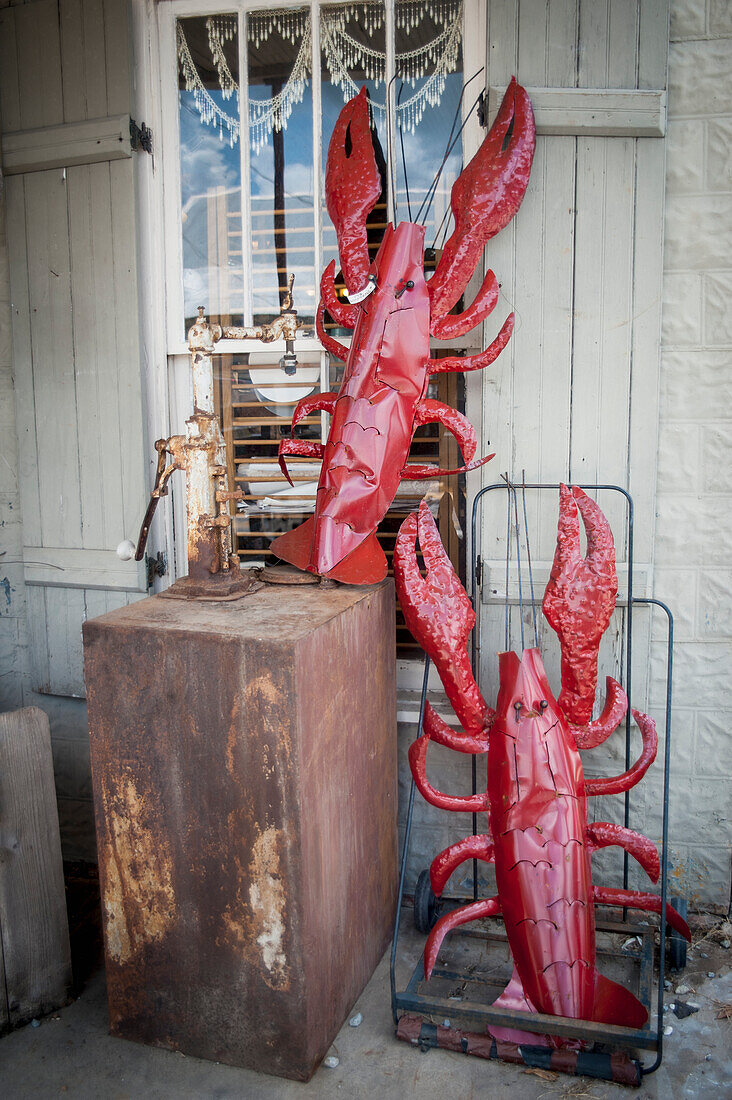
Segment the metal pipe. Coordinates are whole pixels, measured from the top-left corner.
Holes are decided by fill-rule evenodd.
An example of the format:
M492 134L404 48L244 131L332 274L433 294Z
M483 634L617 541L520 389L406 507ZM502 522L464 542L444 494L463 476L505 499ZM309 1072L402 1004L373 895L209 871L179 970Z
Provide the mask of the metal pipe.
M668 622L667 653L666 712L664 753L664 771L661 868L661 902L659 958L659 973L657 995L657 1050L655 1062L647 1068L641 1064L641 1074L645 1076L654 1072L661 1066L663 1055L663 1004L665 965L666 911L668 884L668 828L669 806L671 720L672 698L674 626L673 614L665 603L655 598L634 598L635 603L658 606L666 614Z
M406 867L412 823L414 801L415 797L415 783L413 778L410 785L407 816L400 869L396 912L390 960L390 980L392 1012L394 1024L398 1024L396 997L395 967ZM423 722L426 703L430 663L430 657L425 656L417 734L418 738L423 736Z

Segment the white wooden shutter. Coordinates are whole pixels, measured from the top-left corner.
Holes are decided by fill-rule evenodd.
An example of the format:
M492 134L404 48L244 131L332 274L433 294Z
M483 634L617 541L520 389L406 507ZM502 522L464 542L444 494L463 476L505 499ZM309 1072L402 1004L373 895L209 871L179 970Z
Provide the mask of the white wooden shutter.
M487 260L503 285L503 309L496 309L496 331L510 307L516 310L516 330L504 354L477 379L468 381L468 412L497 458L482 472L483 485L497 481L504 470L519 481L525 468L528 481L611 482L627 488L634 497L638 595L650 584L654 517L663 232L665 99L669 0L489 0L486 19L488 81L492 110L513 73L531 92L536 110L538 140L530 187L517 217L488 247ZM534 563L550 563L556 536L557 501L553 493L541 503L529 493L527 498ZM483 557L499 563L505 554L505 493L498 513L486 510L482 536ZM495 684L495 650L503 648L503 622L483 641L483 666L486 687ZM624 503L604 495L602 502L621 546L625 535ZM647 646L638 638L639 665L647 662ZM618 661L620 641L616 636L608 670ZM635 683L642 699L644 670L639 668ZM558 682L558 666L550 659L552 681ZM481 479L475 474L468 485L475 492ZM490 598L489 585L483 585L483 601Z
M80 697L84 694L81 630L83 620L141 597L146 590L143 566L116 558L116 544L135 530L145 498L132 153L129 138L129 32L126 0L40 0L0 11L0 92L13 317L13 345L28 617L35 690Z

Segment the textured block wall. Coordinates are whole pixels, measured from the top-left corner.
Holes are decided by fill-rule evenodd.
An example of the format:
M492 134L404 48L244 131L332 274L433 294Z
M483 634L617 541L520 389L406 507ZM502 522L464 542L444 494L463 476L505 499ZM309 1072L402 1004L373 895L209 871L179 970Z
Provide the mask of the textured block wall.
M676 876L684 890L703 901L727 908L730 898L730 854L732 846L732 687L732 512L730 505L732 462L732 4L727 0L672 0L662 352L655 563L655 593L673 608L676 618L672 831ZM658 686L654 705L662 703ZM654 663L662 656L655 646Z

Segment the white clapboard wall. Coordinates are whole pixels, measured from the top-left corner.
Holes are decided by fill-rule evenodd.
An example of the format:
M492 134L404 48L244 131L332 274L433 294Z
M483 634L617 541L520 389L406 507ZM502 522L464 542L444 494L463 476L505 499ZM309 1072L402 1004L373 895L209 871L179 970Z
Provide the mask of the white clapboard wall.
M510 309L516 310L516 329L507 349L490 368L468 381L468 415L480 425L484 450L496 451L496 458L468 483L471 492L499 480L502 473L532 482L614 483L630 491L635 502L635 596L651 594L652 576L663 236L665 99L668 40L668 0L490 0L486 9L487 73L492 117L511 74L529 89L536 108L538 139L529 191L515 220L487 246L486 261L502 283L502 299L485 332L490 340ZM496 652L505 647L503 598L505 590L506 493L494 493L484 509L481 533L486 582L482 586L481 680L488 696L496 690ZM555 548L558 496L526 493L529 526L539 602ZM633 698L643 705L648 658L649 612L635 610ZM621 593L627 585L625 503L621 496L598 495L617 537ZM604 673L617 675L624 660L620 610L603 646L600 685L604 689ZM558 656L546 625L541 634L551 681L558 688ZM521 648L518 614L514 608L511 648ZM518 598L515 562L508 585L512 600ZM525 615L526 645L534 644L529 611ZM524 556L524 598L528 581Z
M74 697L84 695L81 628L83 620L137 599L146 590L143 566L118 560L114 549L136 526L145 497L132 152L129 137L130 84L128 14L126 0L40 0L0 10L0 103L13 314L13 345L28 617L35 690Z

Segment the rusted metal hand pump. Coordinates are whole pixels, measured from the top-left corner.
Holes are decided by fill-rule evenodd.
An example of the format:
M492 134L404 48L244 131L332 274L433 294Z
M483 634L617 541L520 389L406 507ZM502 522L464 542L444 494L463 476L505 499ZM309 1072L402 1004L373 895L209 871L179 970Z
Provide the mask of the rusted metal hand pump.
M188 573L160 595L168 597L190 599L236 599L246 594L256 582L253 574L240 570L239 560L232 547L230 503L243 499L243 491L230 488L228 481L224 440L214 406L213 358L220 340L258 340L267 344L284 338L287 349L280 362L287 374L295 367L294 342L300 324L292 304L292 275L280 315L270 324L247 327L224 327L208 323L203 306L198 308L199 317L188 333L193 389L193 415L186 420L186 434L156 440L155 446L158 456L155 482L139 536L134 558L139 561L143 558L150 527L158 501L168 493L168 483L175 470L185 471Z

